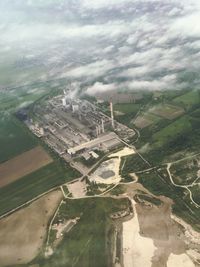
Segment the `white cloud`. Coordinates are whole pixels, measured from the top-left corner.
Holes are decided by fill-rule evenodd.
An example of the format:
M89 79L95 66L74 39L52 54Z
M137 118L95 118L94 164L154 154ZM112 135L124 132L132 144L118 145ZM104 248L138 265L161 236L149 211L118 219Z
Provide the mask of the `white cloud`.
M91 95L96 95L97 93L100 94L105 92L112 91L116 89L117 89L117 85L113 83L111 84L105 84L98 82L97 81L94 85L88 88L87 87L86 93L90 94Z

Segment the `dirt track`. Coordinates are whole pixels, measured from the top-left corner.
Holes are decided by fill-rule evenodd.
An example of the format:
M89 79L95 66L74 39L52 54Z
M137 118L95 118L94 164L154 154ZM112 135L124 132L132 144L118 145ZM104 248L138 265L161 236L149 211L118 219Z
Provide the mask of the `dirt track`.
M1 220L0 221L0 267L1 267L19 264L25 264L31 261L35 257L36 257L42 246L46 236L46 232L49 219L51 218L62 198L62 194L61 191L54 191L41 198L33 203L29 206Z
M42 167L45 166L53 161L52 159L45 151L42 147L39 146L18 156L1 164L0 165L0 188L5 186L32 172L33 172Z

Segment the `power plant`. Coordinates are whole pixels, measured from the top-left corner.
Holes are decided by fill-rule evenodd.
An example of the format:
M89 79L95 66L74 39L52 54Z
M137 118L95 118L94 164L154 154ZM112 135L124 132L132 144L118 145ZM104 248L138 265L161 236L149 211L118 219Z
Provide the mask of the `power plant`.
M69 89L63 90L63 95L59 95L45 101L43 105L36 104L34 107L34 120L27 120L27 124L34 134L41 137L46 143L60 155L67 157L79 154L86 154L90 156L94 154L89 152L101 150L106 151L118 146L121 144L121 139L124 140L131 137L136 133L131 129L124 125L114 121L113 103L110 100L110 116L106 115L97 108L94 103L89 102L88 100L75 98L73 96L74 94ZM111 131L111 127L115 132L115 133Z

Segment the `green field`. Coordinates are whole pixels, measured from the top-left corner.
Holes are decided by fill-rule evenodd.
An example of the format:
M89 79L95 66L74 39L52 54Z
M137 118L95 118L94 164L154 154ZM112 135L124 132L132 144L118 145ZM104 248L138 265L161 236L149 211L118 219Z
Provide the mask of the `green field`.
M122 177L126 179L127 175L131 174L129 173L134 173L140 171L142 171L149 168L149 165L145 162L143 161L141 157L140 157L136 154L128 156L122 158L120 166L120 172L122 176Z
M117 111L115 114L115 118L120 122L131 127L131 122L134 118L137 113L141 107L141 104L128 103L124 104L126 103L122 104L115 104L114 107L114 111ZM118 114L116 113L119 112L123 114Z
M175 98L173 100L174 103L180 104L188 110L189 109L196 105L200 104L200 91L198 90L194 90L192 91L191 91L185 94Z
M184 116L170 124L166 127L157 132L158 133L153 134L152 140L153 140L155 146L160 147L166 143L170 140L172 140L178 135L182 133L186 134L188 132L192 129L192 127L189 119L188 116Z
M67 165L59 164L58 162L54 162L24 177L19 180L0 189L0 215L1 215L19 206L45 192L68 181L70 181L78 177L79 173Z
M67 200L65 204L62 205L57 218L54 220L74 218L78 216L81 217L78 223L72 229L69 233L65 234L64 239L55 251L52 257L48 260L43 259L39 260L40 267L53 267L57 266L62 267L66 267L70 266L77 267L109 267L110 253L110 244L113 230L112 227L112 222L109 216L110 213L126 209L129 207L129 200L126 198L120 200L109 198L90 198L92 199L71 200Z
M24 152L32 148L37 145L37 141L36 140L29 131L29 130L24 127L22 123L17 120L14 116L5 114L6 113L0 113L1 117L0 118L0 163L10 159L18 155L19 154Z

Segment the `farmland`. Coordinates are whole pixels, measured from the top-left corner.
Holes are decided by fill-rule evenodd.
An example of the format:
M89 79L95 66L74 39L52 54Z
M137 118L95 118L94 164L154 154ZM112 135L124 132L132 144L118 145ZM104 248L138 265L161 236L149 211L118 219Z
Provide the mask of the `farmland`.
M172 139L176 136L182 132L186 133L186 132L191 130L192 128L191 124L188 117L186 116L184 116L172 123L166 127L162 129L153 135L152 140L153 138L153 142L155 142L155 146L160 146L164 145L167 141Z
M159 104L161 105L157 105L150 109L149 110L150 113L157 115L165 119L169 119L170 120L174 119L178 117L184 113L184 110L182 108L168 104Z
M173 99L173 102L177 104L179 104L186 108L186 110L188 110L194 106L198 105L200 102L200 94L199 90L194 90L187 92L187 93Z
M11 115L3 114L1 114L0 121L0 163L8 160L26 151L31 149L36 146L37 143L35 139L29 131L25 128L23 126L16 118Z
M62 198L62 194L61 191L54 191L37 200L26 207L5 218L0 221L0 265L1 267L10 265L23 264L27 263L34 259L37 255L42 249L43 243L45 239L49 220L54 213L58 205Z
M53 162L42 168L30 174L25 176L18 180L0 189L0 215L1 215L25 203L26 202L31 200L41 194L49 190L62 184L72 180L75 178L79 177L79 173L66 164L64 165L57 162Z
M23 153L16 157L9 160L4 163L0 164L0 188L6 185L15 181L20 178L33 172L52 162L53 160L44 150L42 147L38 146L38 147L32 149L28 151Z

